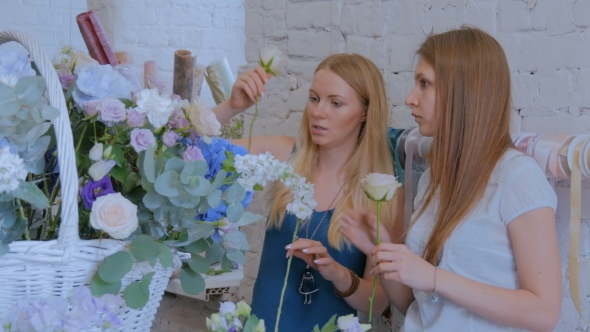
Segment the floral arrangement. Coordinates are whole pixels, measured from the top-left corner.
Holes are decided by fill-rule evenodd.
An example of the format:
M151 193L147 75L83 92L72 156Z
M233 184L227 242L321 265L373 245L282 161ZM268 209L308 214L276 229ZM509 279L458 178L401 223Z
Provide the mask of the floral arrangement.
M122 291L126 306L135 309L143 307L149 299L148 289L156 263L167 269L173 262L173 249L192 253L190 260L184 262L180 276L183 289L187 294L199 294L205 287L203 276L223 273L246 261L244 251L250 247L239 227L259 220L262 216L243 211L251 200L251 194L238 182L240 175L233 166L235 156L247 154L246 150L218 137L221 127L213 112L199 100L188 101L171 94L160 93L157 89L134 90L132 84L111 65L100 65L83 53L67 46L53 60L64 91L74 138L80 190L79 209L79 232L82 239L109 238L127 241L126 249L105 258L89 284L91 293L98 297ZM36 76L26 55L13 52L0 55L0 131L0 190L0 255L6 253L10 242L23 239L52 240L60 222L60 192L58 160L60 151L56 151L51 122L59 113L43 96L45 89L43 78ZM121 291L121 278L133 271L134 281ZM221 269L215 271L209 266L214 262L221 262Z
M86 287L80 287L73 290L71 294L67 299L53 296L32 300L25 298L20 299L17 304L7 315L3 320L3 330L7 332L15 331L24 332L42 331L47 332L74 332L96 330L107 332L117 332L122 325L115 313L125 303L120 296L108 295L97 298L91 295L90 290Z
M361 186L367 197L377 203L376 234L376 240L375 244L377 245L381 243L380 230L380 221L381 203L391 200L394 196L398 188L402 186L397 180L396 176L377 173L371 173L361 180ZM369 314L368 316L370 321L372 315L373 302L375 296L378 279L375 275L372 292L370 299Z
M213 332L236 332L240 331L247 332L266 332L264 320L260 320L253 314L251 314L251 309L249 305L243 301L241 301L236 304L230 301L221 303L219 313L212 314L210 318L206 318L207 330Z
M320 329L318 325L315 326L313 332L333 332L337 331L348 332L362 332L370 330L373 327L369 324L361 324L358 319L358 317L356 317L352 314L344 316L341 316L336 319L337 315L335 315Z

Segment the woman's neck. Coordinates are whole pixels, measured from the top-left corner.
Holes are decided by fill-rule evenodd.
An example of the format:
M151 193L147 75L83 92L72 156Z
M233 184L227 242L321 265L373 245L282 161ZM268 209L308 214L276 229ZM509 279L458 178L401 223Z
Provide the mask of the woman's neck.
M318 153L317 163L314 172L316 174L320 174L324 175L333 174L335 175L341 172L349 161L353 153L356 146L350 146L342 145L337 147L325 148L320 147Z

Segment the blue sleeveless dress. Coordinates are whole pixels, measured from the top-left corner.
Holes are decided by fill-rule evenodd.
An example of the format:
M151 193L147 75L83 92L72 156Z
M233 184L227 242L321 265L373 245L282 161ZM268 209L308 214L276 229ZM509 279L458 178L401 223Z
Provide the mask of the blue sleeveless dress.
M344 299L335 295L332 282L325 280L317 270L311 269L315 283L319 290L311 295L311 304L303 304L305 298L298 291L305 269L305 261L293 256L283 303L279 329L280 332L311 332L316 324L321 328L335 313L339 316L351 314L356 314L356 310L349 306ZM267 331L274 331L278 306L287 266L285 246L291 243L297 217L287 213L280 230L273 228L267 230L262 253L258 276L253 291L252 311L259 319L264 319ZM327 214L312 240L320 241L327 248L330 255L335 261L350 269L362 277L365 268L366 256L355 247L347 248L337 251L328 244L327 234L333 210L322 212L313 212L309 227L309 237L313 232L326 212ZM297 235L301 238L305 237L305 229L300 229Z

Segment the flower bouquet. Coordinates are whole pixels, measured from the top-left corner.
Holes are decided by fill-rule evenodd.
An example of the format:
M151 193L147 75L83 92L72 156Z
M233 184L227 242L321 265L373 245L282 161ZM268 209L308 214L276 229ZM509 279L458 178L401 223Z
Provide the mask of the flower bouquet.
M0 56L0 107L7 110L0 117L0 163L6 166L0 175L0 255L0 280L9 295L0 304L0 319L25 295L38 298L52 294L67 297L73 288L88 284L93 296L100 298L121 293L125 303L117 311L124 330L140 326L149 327L170 274L181 265L176 250L190 252L190 259L182 263L180 278L185 293L197 294L205 289L204 276L222 273L245 261L244 251L250 248L239 227L259 220L262 216L243 211L252 197L238 181L240 177L233 165L235 155L246 154L246 150L214 136L219 134L219 124L211 110L198 101L189 102L172 95L162 94L155 89L134 90L129 81L109 65L100 65L82 53L67 47L62 50L53 65L41 54L31 51L36 64L46 79L36 76L27 56L16 53ZM23 40L29 50L37 45L29 46L27 36L10 35L8 39ZM221 262L221 270L210 269L211 262ZM147 310L152 317L139 315ZM1 270L4 266L10 266L10 272ZM22 264L23 259L32 264Z

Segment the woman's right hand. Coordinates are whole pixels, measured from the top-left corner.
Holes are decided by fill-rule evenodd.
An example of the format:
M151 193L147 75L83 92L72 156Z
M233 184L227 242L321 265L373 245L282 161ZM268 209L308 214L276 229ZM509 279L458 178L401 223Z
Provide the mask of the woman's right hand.
M240 74L233 86L230 99L230 106L235 110L241 112L252 106L258 96L264 96L265 85L272 75L265 72L263 68L259 65L253 71L247 70Z
M369 256L375 244L376 236L376 217L373 212L365 208L356 208L358 209L347 211L338 222L341 224L341 233L356 247L367 256ZM392 242L389 233L382 224L380 232L381 242Z

